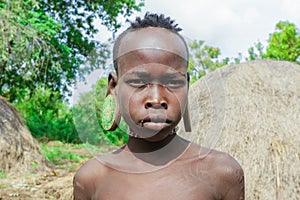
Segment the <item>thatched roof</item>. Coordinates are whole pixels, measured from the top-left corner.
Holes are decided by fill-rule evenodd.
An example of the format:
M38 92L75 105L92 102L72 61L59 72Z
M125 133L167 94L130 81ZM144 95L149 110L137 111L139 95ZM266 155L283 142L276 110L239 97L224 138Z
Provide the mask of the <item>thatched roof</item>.
M37 142L33 137L25 125L18 112L11 104L7 102L4 98L0 97L0 169L2 173L21 174L25 174L31 172L43 171L43 170L47 169L45 159L43 159L40 150L40 148Z
M180 133L199 144L227 152L237 159L242 166L245 173L246 199L300 199L300 65L281 61L255 61L246 63L229 65L208 74L193 84L190 89L189 98L192 127L192 133L184 133L180 127Z

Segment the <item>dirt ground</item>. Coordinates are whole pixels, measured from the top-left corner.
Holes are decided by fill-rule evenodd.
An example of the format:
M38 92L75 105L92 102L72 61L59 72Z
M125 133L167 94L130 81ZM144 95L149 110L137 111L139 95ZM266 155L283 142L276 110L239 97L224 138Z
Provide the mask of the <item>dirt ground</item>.
M14 176L10 176L7 178L1 178L0 199L3 200L12 200L43 199L72 199L72 179L74 175L75 171L63 171L59 169L54 170L43 174L29 174L25 176L20 177Z
M15 174L1 175L0 178L0 200L17 200L46 199L57 200L55 199L64 200L69 200L73 199L72 194L73 190L72 185L72 181L73 177L76 172L89 158L85 158L79 162L69 161L69 163L65 163L62 165L53 166L51 169L38 174L28 174L21 176ZM81 149L73 149L72 151L77 154L86 155L88 151L83 148Z

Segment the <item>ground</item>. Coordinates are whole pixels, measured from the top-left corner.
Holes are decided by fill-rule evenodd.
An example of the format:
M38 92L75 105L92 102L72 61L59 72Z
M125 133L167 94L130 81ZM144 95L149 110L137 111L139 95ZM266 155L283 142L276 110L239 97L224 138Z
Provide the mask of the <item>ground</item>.
M42 143L43 154L53 163L53 166L49 169L37 174L27 174L22 176L11 174L4 174L0 172L0 200L18 200L41 199L51 199L72 200L72 180L75 173L80 166L89 159L93 157L94 152L100 152L105 153L109 151L113 148L108 146L94 147L88 151L84 145L76 145L64 144L60 142L51 142L46 144Z

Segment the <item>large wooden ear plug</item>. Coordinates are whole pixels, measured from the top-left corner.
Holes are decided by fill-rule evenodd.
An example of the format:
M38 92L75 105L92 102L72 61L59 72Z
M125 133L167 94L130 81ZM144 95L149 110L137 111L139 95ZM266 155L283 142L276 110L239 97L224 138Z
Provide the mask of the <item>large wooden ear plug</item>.
M117 127L120 121L120 117L119 110L114 97L112 97L114 96L110 94L108 95L107 95L104 101L103 107L102 110L102 126L104 130L110 131L114 131Z

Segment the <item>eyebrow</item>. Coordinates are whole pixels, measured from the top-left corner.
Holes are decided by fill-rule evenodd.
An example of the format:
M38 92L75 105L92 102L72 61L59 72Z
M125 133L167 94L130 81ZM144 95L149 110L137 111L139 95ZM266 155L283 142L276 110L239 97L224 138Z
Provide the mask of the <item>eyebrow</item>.
M162 76L162 78L170 78L175 79L173 78L178 78L178 76L181 76L186 77L186 74L178 72L173 72L171 73L164 73ZM129 72L129 75L138 76L136 77L143 78L148 78L150 76L148 72L136 71L132 72Z

